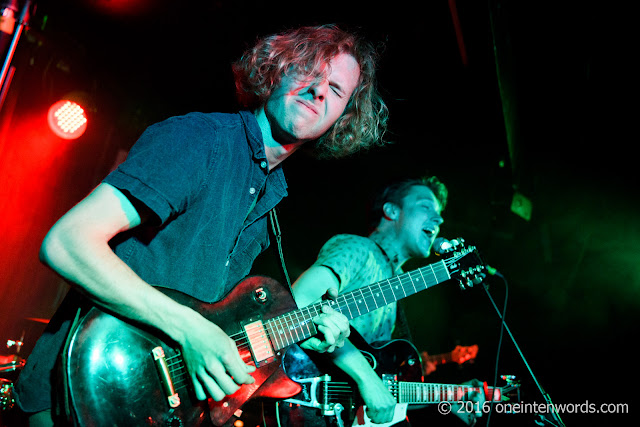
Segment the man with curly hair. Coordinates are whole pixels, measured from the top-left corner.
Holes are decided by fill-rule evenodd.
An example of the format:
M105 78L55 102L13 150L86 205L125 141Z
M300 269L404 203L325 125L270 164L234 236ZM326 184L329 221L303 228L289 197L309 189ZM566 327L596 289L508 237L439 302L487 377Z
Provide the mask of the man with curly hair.
M16 403L29 417L30 425L52 425L56 412L56 367L78 305L94 304L130 322L159 331L179 345L197 400L209 398L219 401L236 392L243 384L252 384L255 367L244 363L233 340L219 327L194 310L169 298L154 287L172 288L209 303L221 300L249 272L254 259L269 245L268 214L287 194L281 163L304 144L317 141L321 155L339 157L380 142L386 125L386 108L375 88L375 49L361 38L331 25L302 28L263 38L233 65L238 97L245 109L236 114L194 113L169 119L149 127L132 148L127 159L53 226L43 241L39 258L73 286L35 347L15 386ZM330 353L342 345L349 331L347 318L327 307L313 320L321 333L303 343L304 348Z

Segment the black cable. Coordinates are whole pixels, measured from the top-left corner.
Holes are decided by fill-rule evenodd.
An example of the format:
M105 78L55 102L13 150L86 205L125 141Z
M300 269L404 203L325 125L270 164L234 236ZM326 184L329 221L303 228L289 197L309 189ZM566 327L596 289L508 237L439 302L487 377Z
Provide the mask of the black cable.
M489 413L488 412L486 427L489 427L490 421L494 406L494 400L495 392L497 384L499 361L504 331L505 320L508 298L508 283L505 277L499 272L496 271L492 274L500 277L504 281L505 287L505 291L504 304L501 316L501 325L497 349L494 375L493 388L491 394L491 401ZM483 282L483 288L493 303L493 300L488 290L488 286Z
M544 421L550 424L550 425L564 427L565 425L555 408L548 393L542 388L520 348L517 343L513 335L504 320L504 313L501 314L489 292L486 285L483 282L483 287L489 299L501 320L501 339L502 337L502 330L506 330L510 337L525 366L542 395L547 405L551 412L550 415L554 417L555 423L545 418ZM493 274L502 278L507 284L506 280L499 272L495 271ZM490 415L488 416L487 427L488 425ZM490 414L493 407L493 403L489 413ZM505 310L506 308L506 297L505 299ZM536 424L540 425L536 420Z

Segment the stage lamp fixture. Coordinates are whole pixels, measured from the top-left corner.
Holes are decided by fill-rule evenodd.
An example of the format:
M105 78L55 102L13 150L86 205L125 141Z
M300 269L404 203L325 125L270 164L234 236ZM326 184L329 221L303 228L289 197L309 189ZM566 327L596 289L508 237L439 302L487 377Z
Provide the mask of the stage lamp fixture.
M87 119L84 108L79 104L71 100L64 99L55 103L49 108L48 115L48 121L50 129L59 137L70 140L80 137L85 131L87 127Z

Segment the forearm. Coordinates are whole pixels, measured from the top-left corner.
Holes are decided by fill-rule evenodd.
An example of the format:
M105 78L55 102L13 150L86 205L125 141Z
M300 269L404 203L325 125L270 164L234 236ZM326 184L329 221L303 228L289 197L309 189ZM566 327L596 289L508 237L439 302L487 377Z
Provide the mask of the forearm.
M109 245L109 241L116 235L139 225L150 215L148 211L136 209L120 191L107 184L101 184L89 195L63 216L52 228L44 239L40 252L41 261L66 279L99 305L126 318L152 326L164 332L180 343L182 338L183 322L175 322L175 319L192 319L197 318L195 311L175 302L145 282L115 254Z
M81 232L69 230L63 221L54 227L43 242L40 255L42 261L93 301L106 309L133 321L149 325L163 331L178 342L182 340L180 325L172 319L187 318L197 314L187 307L177 303L145 282L113 252L109 245L101 237L82 234L88 231Z
M317 302L321 300L329 288L340 289L340 284L337 278L327 267L321 266L312 266L301 275L295 282L292 287L295 300L299 307L304 307Z
M360 351L351 342L346 342L344 347L336 351L333 359L335 364L354 380L358 387L359 392L367 408L367 414L374 423L387 423L391 421L393 417L396 401L383 382Z
M361 388L374 381L380 381L380 379L375 371L369 362L357 348L347 339L344 346L341 348L336 350L331 357L334 364L343 371Z

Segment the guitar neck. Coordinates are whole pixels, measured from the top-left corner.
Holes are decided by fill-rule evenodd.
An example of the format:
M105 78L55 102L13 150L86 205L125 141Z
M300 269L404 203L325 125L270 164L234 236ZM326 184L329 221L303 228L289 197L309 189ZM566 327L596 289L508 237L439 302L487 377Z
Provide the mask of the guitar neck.
M388 385L390 390L397 398L398 403L419 404L466 401L470 399L470 394L475 392L484 394L484 388L479 386L443 384L412 382L394 382ZM500 388L495 388L495 393L493 387L488 387L488 394L493 396L493 401L501 401L502 396Z
M485 391L482 386L431 383L413 382L401 382L394 380L389 380L385 381L387 388L396 399L397 403L402 404L430 404L444 402L453 402L466 401L470 400L472 393L480 393L484 395ZM324 390L336 400L340 396L349 396L356 392L348 382L342 382L326 381ZM487 387L487 396L493 395L493 401L498 402L502 400L503 390L499 387Z
M293 344L304 340L316 334L317 330L312 320L316 316L322 312L322 306L328 304L335 310L346 316L349 320L365 314L448 280L451 276L446 264L446 259L412 271L362 287L354 291L338 296L336 300L323 301L277 317L265 322L265 326L275 349L279 350Z

